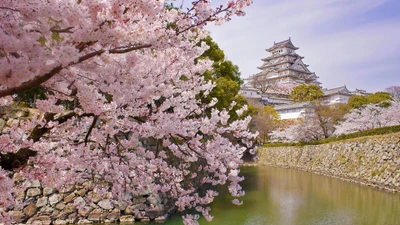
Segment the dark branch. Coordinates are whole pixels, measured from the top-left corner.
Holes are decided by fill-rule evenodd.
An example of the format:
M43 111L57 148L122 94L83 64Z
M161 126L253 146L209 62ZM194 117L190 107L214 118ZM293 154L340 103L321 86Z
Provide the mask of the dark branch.
M60 72L60 71L64 68L60 65L51 70L51 71L30 81L24 83L17 87L14 87L3 90L0 90L0 97L3 97L15 94L22 91L30 89L39 85L45 82L51 78L56 74Z
M14 87L3 90L0 90L0 97L3 97L19 93L20 92L37 86L45 82L61 71L61 70L66 68L61 65L59 65L51 70L51 71L41 76L39 76L35 78L34 79L24 83L17 87ZM120 54L129 52L140 49L147 48L151 47L151 44L145 44L143 45L137 45L125 47L120 47L112 49L108 51L111 54ZM69 66L77 64L83 62L96 56L99 56L103 54L103 53L107 51L102 49L101 50L95 51L80 57L77 62L73 63L72 62Z
M60 33L74 33L70 30L74 28L73 27L68 27L64 29L60 29L52 28L50 30L51 32Z
M95 125L97 121L98 117L99 116L95 116L90 127L89 128L89 129L86 135L84 141L86 147L87 142L91 132Z
M141 49L145 48L149 48L153 45L149 44L144 44L142 45L131 45L124 47L120 47L109 50L109 53L112 54L118 54L127 53L132 51Z
M16 9L12 9L12 8L0 6L0 9L11 10L11 11L20 12L20 11Z

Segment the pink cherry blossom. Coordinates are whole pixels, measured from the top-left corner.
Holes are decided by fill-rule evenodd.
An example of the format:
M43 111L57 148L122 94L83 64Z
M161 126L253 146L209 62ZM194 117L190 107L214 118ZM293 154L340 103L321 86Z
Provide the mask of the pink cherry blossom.
M195 60L209 47L204 43L196 45L209 34L204 26L211 21L220 24L235 15L244 15L243 8L250 4L250 0L236 0L214 10L206 0L193 1L192 8L185 9L171 9L164 6L164 1L154 0L101 0L97 1L55 0L44 1L4 0L0 4L0 106L12 104L11 97L21 91L40 85L48 90L47 99L38 101L39 114L28 120L12 127L9 132L0 135L1 153L15 152L22 148L28 148L37 152L37 156L30 158L27 166L15 169L16 172L59 189L91 179L99 192L111 193L115 200L124 201L126 191L135 195L149 191L164 193L174 199L179 210L195 207L208 219L212 219L207 206L218 193L209 190L206 196L200 197L192 180L219 186L228 183L232 195L240 196L244 193L238 183L242 180L237 171L244 151L251 146L255 135L247 131L248 118L228 124L228 112L213 110L211 116L205 115L205 110L217 102L204 105L195 97L200 93L208 94L215 84L205 81L201 75L212 66L212 62L208 60ZM4 206L12 202L13 183L8 177L5 170L0 169L0 199ZM198 215L186 215L183 220L185 224L197 224ZM78 104L68 110L61 105L59 101L71 101ZM34 130L44 131L44 135L33 138L28 135ZM1 211L0 221L8 221L6 215ZM232 136L243 141L239 143L231 143Z

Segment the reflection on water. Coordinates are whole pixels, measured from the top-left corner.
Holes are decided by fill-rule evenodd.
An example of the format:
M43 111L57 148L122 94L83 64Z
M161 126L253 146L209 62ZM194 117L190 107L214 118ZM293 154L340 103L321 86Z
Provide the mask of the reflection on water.
M266 167L247 167L241 169L242 173L246 178L242 185L247 194L241 199L245 202L242 206L231 205L231 198L226 190L220 190L220 194L212 205L211 214L216 217L209 223L204 220L200 220L200 224L219 225L223 224L230 225L400 225L400 194L396 194L323 176L290 169ZM181 218L172 218L163 225L182 225Z

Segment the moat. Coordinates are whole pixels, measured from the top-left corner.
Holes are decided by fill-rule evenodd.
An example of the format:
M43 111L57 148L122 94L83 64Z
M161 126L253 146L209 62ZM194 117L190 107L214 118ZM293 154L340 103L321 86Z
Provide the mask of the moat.
M211 206L211 214L215 217L211 223L201 219L199 224L222 225L339 225L395 225L400 224L400 194L384 191L379 189L352 183L324 176L296 170L270 167L246 167L241 169L241 174L247 178L241 183L247 195L240 199L244 201L243 205L239 206L231 204L232 198L227 191L221 190L219 195ZM165 225L180 225L183 221L178 217L173 217L168 219Z

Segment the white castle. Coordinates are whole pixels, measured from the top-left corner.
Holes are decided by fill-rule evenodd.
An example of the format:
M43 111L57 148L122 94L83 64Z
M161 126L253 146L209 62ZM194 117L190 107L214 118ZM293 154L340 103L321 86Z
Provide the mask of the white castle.
M303 57L295 53L299 48L294 46L290 38L290 39L275 43L272 47L266 49L271 55L261 60L264 62L258 69L262 71L245 79L245 83L240 90L240 94L249 99L255 100L267 105L272 105L280 115L281 119L293 119L298 118L311 111L311 106L309 102L305 102L295 103L289 98L291 90L296 86L302 84L313 84L321 86L321 83L317 80L319 77L308 69L308 65L303 62ZM329 89L321 89L324 93L323 101L327 104L342 103L346 103L351 95L366 95L367 93L363 90L356 89L355 91L349 91L345 85L341 87Z

